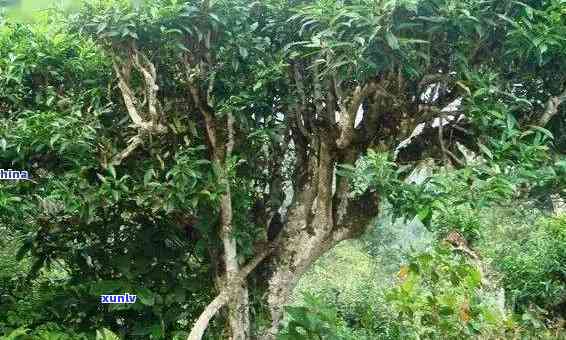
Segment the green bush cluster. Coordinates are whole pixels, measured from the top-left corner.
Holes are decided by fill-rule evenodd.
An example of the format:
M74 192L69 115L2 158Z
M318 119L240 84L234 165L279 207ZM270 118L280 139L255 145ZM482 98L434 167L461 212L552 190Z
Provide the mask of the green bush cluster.
M300 339L299 333L310 339L340 338L346 334L351 338L384 339L431 339L496 338L506 335L513 323L496 309L481 293L482 278L479 269L462 256L454 253L448 248L438 247L429 251L414 254L407 263L400 266L399 272L390 277L386 285L373 269L373 287L369 290L361 284L355 288L340 290L310 289L302 304L289 310L289 322L284 332L289 339ZM360 298L355 303L340 296L349 294L349 290L358 292ZM333 284L339 287L349 283L354 285L357 281L348 282L349 276L339 269L344 279ZM334 293L336 298L332 300ZM355 313L351 314L353 308Z
M100 164L113 149L113 139L102 135L100 128L104 126L109 131L119 124L117 117L121 112L108 102L117 102L110 62L91 41L72 32L61 30L60 22L32 25L9 22L0 24L0 169L28 169L34 182L0 182L0 334L14 338L77 339L88 336L92 340L96 329L107 327L122 335L159 338L183 336L187 323L206 303L213 286L207 277L207 269L198 258L206 253L207 241L201 234L198 244L189 244L189 238L199 231L182 229L180 206L198 210L198 202L212 201L213 181L205 172L211 165L199 161L202 148L176 150L170 172L149 163L147 168L136 168L128 174L118 173L114 167L103 168ZM103 306L99 304L100 294L125 293L138 294L140 303L124 306ZM202 207L209 215L214 210ZM83 224L75 216L84 217Z
M92 42L69 33L58 32L60 25L31 25L9 22L0 25L0 89L0 112L3 118L28 110L49 111L64 111L74 106L84 108L95 105L102 99L110 95L107 86L111 77L108 59L101 54Z
M512 230L517 236L516 241L503 243L495 249L493 256L498 259L493 262L502 275L502 282L507 291L511 303L518 312L526 311L534 304L557 316L566 318L566 216L552 218L541 218L535 224Z
M435 217L431 226L434 233L422 236L410 223L387 223L387 219L380 219L377 226L366 237L364 243L350 242L340 245L321 260L298 286L296 301L288 314L288 323L283 333L289 339L324 339L328 338L377 339L495 339L511 338L532 339L560 339L564 331L559 321L565 317L565 294L566 217L546 217L542 211L520 202L514 202L523 209L508 208L504 206L474 209L461 207ZM433 246L438 243L432 235L438 235L440 240L451 230L458 230L475 242L471 245L480 256L479 261L445 246Z

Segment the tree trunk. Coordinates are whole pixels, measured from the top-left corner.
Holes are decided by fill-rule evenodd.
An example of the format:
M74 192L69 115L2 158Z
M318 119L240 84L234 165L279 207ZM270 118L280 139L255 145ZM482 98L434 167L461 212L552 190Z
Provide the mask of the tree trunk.
M368 193L358 197L351 197L349 182L341 179L337 179L335 194L333 188L336 159L333 152L326 143L322 142L319 147L318 157L314 160L309 160L310 175L302 186L298 189L288 212L286 224L283 228L281 241L270 259L269 267L271 274L268 284L267 301L272 321L270 328L261 334L263 339L275 339L283 316L283 308L288 303L292 292L300 278L319 257L343 240L360 236L366 228L370 221L377 215L378 201L376 194ZM358 154L352 154L354 159Z
M221 200L221 238L223 243L225 264L226 268L226 281L229 282L236 279L240 270L237 257L237 245L232 233L233 232L232 223L233 218L230 186L227 184L227 191L223 196ZM231 299L227 301L228 315L228 319L230 327L230 340L244 340L249 338L249 331L250 327L248 305L249 301L247 286L241 285L235 291Z
M191 83L189 89L195 103L197 103L204 118L207 133L209 148L219 181L225 191L222 195L220 202L220 233L219 237L223 245L223 258L225 265L225 276L217 278L221 287L235 280L240 274L240 269L238 261L237 244L234 236L231 185L229 176L226 170L227 160L231 157L235 142L234 137L234 118L232 112L228 112L225 119L226 129L219 133L217 126L225 121L216 117L209 106L202 102L203 98L199 88ZM225 302L228 310L228 320L230 331L229 340L244 340L249 338L250 323L249 318L249 299L247 287L244 283L236 288Z

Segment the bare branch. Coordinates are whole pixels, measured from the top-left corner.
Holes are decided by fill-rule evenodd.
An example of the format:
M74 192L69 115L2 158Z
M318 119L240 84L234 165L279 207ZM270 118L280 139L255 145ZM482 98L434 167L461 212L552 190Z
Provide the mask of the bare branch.
M546 104L545 110L543 114L538 121L538 125L542 127L546 126L550 121L558 112L559 107L566 99L566 88L562 93L557 96L551 96L548 100Z
M228 302L229 298L228 293L224 291L216 297L205 309L201 314L195 323L189 335L188 340L200 340L204 334L212 317Z
M217 141L216 130L215 126L214 115L210 107L205 103L203 98L202 98L200 89L198 85L195 81L198 71L192 67L189 60L185 58L184 62L185 70L188 83L189 91L193 100L194 104L204 117L207 134L209 142L213 151L217 153Z
M280 239L279 235L274 242L259 252L258 255L242 268L239 273L227 282L225 286L219 294L205 309L201 314L195 323L187 339L188 340L201 340L207 327L210 321L219 310L221 308L229 302L232 297L238 290L239 286L245 284L245 280L250 273L275 249Z
M439 117L439 121L438 136L444 162L446 163L448 159L447 160L447 156L449 156L456 162L461 166L465 166L465 162L461 160L454 154L449 150L446 147L444 141L443 133L444 119L445 118L443 113L441 112Z
M137 127L143 125L143 119L139 114L135 104L136 101L135 96L128 83L131 66L128 62L121 69L117 61L114 57L113 66L118 77L118 85L121 91L124 102L129 115L132 120Z
M160 119L158 111L158 107L157 92L159 88L156 83L156 70L154 65L144 54L140 52L136 49L133 49L134 53L132 59L134 63L143 76L144 77L148 108L151 120L154 124L158 124ZM143 60L143 64L140 60L140 54Z
M143 140L140 135L137 135L131 139L129 144L128 147L121 152L115 156L113 157L112 162L113 165L118 165L134 151L140 146L143 144Z
M313 82L314 98L314 102L316 110L316 119L321 119L322 117L323 108L322 104L324 101L320 79L320 76L319 67L318 63L315 63L313 67Z
M306 97L303 79L301 73L297 64L293 64L294 79L298 94L299 94L302 105L306 105Z
M209 149L212 155L212 160L218 172L218 178L225 191L221 196L220 205L220 230L219 237L222 242L224 251L223 256L227 282L233 282L235 278L240 277L241 270L238 261L236 240L233 235L233 215L230 180L226 172L226 160L232 153L234 146L234 117L232 112L227 112L226 123L226 134L221 133L222 139L225 135L227 140L221 140L217 129L218 121L213 109L208 101L212 89L209 82L208 93L203 90L197 80L200 72L206 66L193 67L187 55L184 62L189 91L194 104L204 117L205 125L209 143ZM205 309L188 339L200 339L207 326L210 319L224 304L228 304L229 310L228 318L233 337L240 339L246 338L249 327L248 302L247 288L244 286L243 279L239 279L243 283L239 286L228 285L229 291L221 294Z
M327 118L331 125L334 125L336 122L336 107L337 95L335 91L336 87L335 83L335 79L332 77L332 78L327 80L328 95L326 99L326 104Z
M112 163L117 166L134 151L143 144L142 134L145 132L154 133L164 133L168 130L165 126L160 124L158 112L159 103L156 95L158 88L156 84L157 77L155 68L149 60L135 49L133 49L133 55L130 61L120 63L117 57L112 57L113 67L118 78L118 86L122 95L129 116L133 122L133 126L138 129L138 134L130 140L128 147L113 158ZM138 70L143 74L146 85L146 91L142 105L148 104L150 115L150 121L145 121L138 111L138 101L129 83L132 66L132 61ZM139 59L140 54L147 66L143 66Z
M234 147L235 142L234 137L234 118L233 114L230 110L227 114L227 132L228 130L227 139L228 139L226 143L226 157L230 157L232 154Z
M438 135L440 145L442 153L442 156L445 163L447 162L447 151L445 146L443 134L444 116L443 114L440 114L439 118L439 122Z

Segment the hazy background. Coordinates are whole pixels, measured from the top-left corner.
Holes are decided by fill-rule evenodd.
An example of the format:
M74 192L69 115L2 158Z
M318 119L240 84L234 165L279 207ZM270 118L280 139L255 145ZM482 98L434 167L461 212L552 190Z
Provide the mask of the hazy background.
M79 0L0 0L0 7L2 7L8 17L24 21L31 21L45 13L46 9L52 8L60 6L66 9L71 9L79 5L81 1Z

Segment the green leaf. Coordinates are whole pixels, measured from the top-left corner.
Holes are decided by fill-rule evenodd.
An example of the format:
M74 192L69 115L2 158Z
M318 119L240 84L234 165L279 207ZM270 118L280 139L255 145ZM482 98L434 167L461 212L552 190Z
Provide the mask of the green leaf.
M478 146L483 153L488 157L491 159L493 159L493 154L486 146L481 143L477 142Z
M107 25L107 22L104 22L100 24L99 23L96 34L99 34L106 29Z
M481 272L475 268L471 268L470 270L469 277L469 282L472 287L479 287L481 284Z
M150 169L145 172L144 177L144 185L147 185L152 180L155 175L155 172L153 168Z
M94 282L90 285L89 290L90 294L95 295L109 294L118 292L126 287L122 281L117 281L107 280L105 281L100 281Z
M215 20L215 21L220 22L220 18L215 14L213 13L209 13L209 16Z
M147 288L142 288L137 291L137 295L141 303L145 305L152 306L155 304L155 300L156 294Z
M96 340L120 340L120 337L115 334L109 330L105 328L101 329L103 330L97 330L96 333Z
M424 16L419 16L418 19L425 21L436 23L442 23L448 20L448 19L443 17L437 16L430 16L432 17Z
M510 24L514 27L520 29L521 29L520 25L518 23L506 16L501 14L495 14L499 17Z
M106 183L107 181L106 177L105 177L101 174L98 173L96 174L98 178L99 178L101 182Z
M6 340L17 339L29 339L26 337L27 338L23 338L23 336L27 335L29 330L30 329L27 329L22 327L12 331L12 332L7 335Z
M532 128L531 129L539 132L546 136L550 139L554 139L554 136L551 131L548 130L544 128L539 126L534 126L532 125L528 127Z
M399 41L404 44L430 44L430 42L425 40L417 39L410 39L400 38Z
M400 49L399 48L399 42L397 38L389 31L387 31L385 35L385 36L387 43L391 49L396 50Z
M59 140L62 136L60 134L56 134L51 138L49 143L52 148L53 148L53 147L57 140Z
M417 216L422 223L426 226L429 226L432 218L432 209L429 207L425 207L419 211L417 215Z
M114 179L116 179L116 171L113 165L109 165L108 170L110 174L111 174Z

